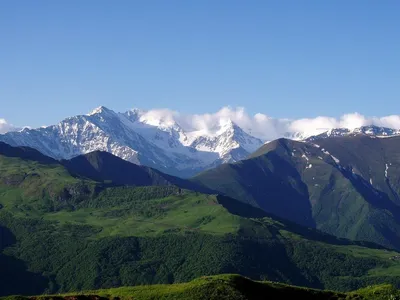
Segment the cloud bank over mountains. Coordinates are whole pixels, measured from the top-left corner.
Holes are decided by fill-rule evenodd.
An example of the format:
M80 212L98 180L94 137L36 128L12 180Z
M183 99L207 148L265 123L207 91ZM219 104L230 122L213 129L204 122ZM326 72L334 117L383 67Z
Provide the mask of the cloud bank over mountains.
M319 134L334 128L344 128L353 129L363 126L372 125L400 129L400 115L394 115L382 117L368 117L355 112L343 115L339 118L324 116L319 116L314 118L290 119L282 119L274 118L262 113L258 113L251 115L246 112L245 108L241 107L232 108L227 106L214 113L198 114L184 114L168 109L157 109L145 111L140 111L142 118L148 120L154 120L154 123L160 122L171 125L177 122L185 131L201 131L205 133L212 133L219 128L220 124L231 120L248 133L265 141L271 140L285 136L290 136L290 133L302 133L308 136Z
M0 118L0 134L5 133L11 131L21 130L18 128L13 125L9 123L4 119Z
M356 112L347 114L337 118L326 116L320 116L313 118L291 119L284 119L274 118L262 113L250 114L242 107L231 107L227 106L214 113L196 114L186 114L168 109L160 109L144 110L134 109L139 115L141 120L146 120L146 123L156 126L172 126L177 125L187 132L196 131L206 134L213 134L225 123L231 120L248 133L265 141L269 141L284 136L290 136L294 133L300 133L305 136L309 136L319 134L333 128L345 128L352 129L368 125L372 125L400 129L400 115L393 115L381 117L367 117ZM21 129L0 118L0 133L19 130Z

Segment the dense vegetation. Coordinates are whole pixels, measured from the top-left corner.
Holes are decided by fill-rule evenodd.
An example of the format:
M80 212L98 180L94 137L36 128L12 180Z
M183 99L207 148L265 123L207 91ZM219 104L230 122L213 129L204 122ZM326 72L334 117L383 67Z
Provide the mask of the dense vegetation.
M400 263L397 258L398 253L370 244L356 243L341 239L274 218L261 210L226 197L196 192L171 185L136 187L99 183L86 178L74 177L61 165L54 161L36 160L35 155L23 159L3 154L0 158L0 295L56 293L146 284L187 282L200 276L234 272L258 280L270 280L317 288L325 288L346 291L377 283L400 283Z
M354 137L344 137L316 140L311 143L297 142L285 139L280 139L267 144L262 147L248 159L232 164L226 164L204 172L192 179L195 182L220 193L260 208L275 215L302 225L319 229L336 236L356 240L370 241L387 247L400 249L400 157L398 150L400 138L396 137L384 139L358 136Z
M390 285L372 286L365 289L347 293L342 293L305 288L301 288L293 286L271 282L258 282L236 275L217 275L219 276L202 277L187 283L174 284L170 285L159 285L113 288L115 289L87 291L77 294L71 294L42 296L20 297L6 297L2 300L22 300L79 299L128 299L149 300L157 299L180 300L219 300L223 299L236 300L248 300L279 299L277 298L288 299L333 300L345 299L349 300L354 299L376 300L381 299L398 299L400 295L399 291Z

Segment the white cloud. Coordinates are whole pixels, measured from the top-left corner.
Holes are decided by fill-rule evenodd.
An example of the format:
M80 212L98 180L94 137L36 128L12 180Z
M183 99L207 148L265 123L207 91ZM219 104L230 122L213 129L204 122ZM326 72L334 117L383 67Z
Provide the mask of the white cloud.
M371 125L373 123L371 119L369 120L364 116L358 113L354 113L350 114L346 114L341 117L339 123L337 127L342 127L352 129L367 125Z
M144 111L139 110L140 116L140 120L146 120L147 123L151 125L158 126L160 125L160 123L164 124L168 126L172 125L178 118L179 120L179 113L168 109L152 109L154 110Z
M307 136L318 134L333 128L339 128L343 127L351 129L367 125L374 125L400 129L400 115L394 115L382 117L367 117L356 112L347 114L337 118L326 116L319 116L314 118L292 119L282 119L274 118L262 113L257 113L253 115L248 114L243 107L238 107L234 108L227 106L214 113L198 114L189 115L166 109L158 109L142 112L142 117L149 120L153 120L154 126L160 118L171 124L175 121L186 131L201 131L205 133L215 133L218 129L220 124L230 119L247 132L265 141L272 140L284 136L289 133L300 132Z
M400 129L400 115L390 115L392 116L387 116L379 118L374 118L372 119L372 123L377 125L380 126L398 129Z
M5 133L10 131L14 131L20 129L9 123L4 119L0 118L0 134Z
M335 118L329 117L320 116L315 118L308 118L290 121L288 121L289 126L288 127L288 132L304 132L311 135L315 135L328 130L332 128L338 127L339 123Z

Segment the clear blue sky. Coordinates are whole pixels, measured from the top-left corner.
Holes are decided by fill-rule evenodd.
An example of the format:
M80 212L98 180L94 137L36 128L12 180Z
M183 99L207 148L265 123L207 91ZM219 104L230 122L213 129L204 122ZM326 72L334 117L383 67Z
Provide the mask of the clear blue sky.
M325 115L337 117L344 113L355 112L377 116L400 113L400 1L337 0L333 1L281 0L272 1L198 0L131 0L125 1L79 0L47 1L0 0L0 116L17 125L39 126L52 124L67 116L86 112L102 104L120 112L135 106L144 109L166 107L184 112L213 112L226 105L244 106L249 113L262 112L274 117L298 118Z

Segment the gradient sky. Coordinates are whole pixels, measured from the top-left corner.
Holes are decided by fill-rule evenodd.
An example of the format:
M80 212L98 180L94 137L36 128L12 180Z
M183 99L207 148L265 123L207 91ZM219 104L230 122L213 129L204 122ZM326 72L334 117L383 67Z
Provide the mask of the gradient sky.
M400 75L400 1L337 0L333 1L283 0L276 1L194 0L145 0L110 1L94 0L43 1L39 0L0 0L0 116L17 125L41 126L55 123L67 116L84 113L102 104L119 112L134 107L145 109L165 107L187 113L213 112L224 106L243 106L251 114L259 112L278 118L292 118L315 117L321 115L337 117L345 113L357 112L370 116L380 116L399 113Z

